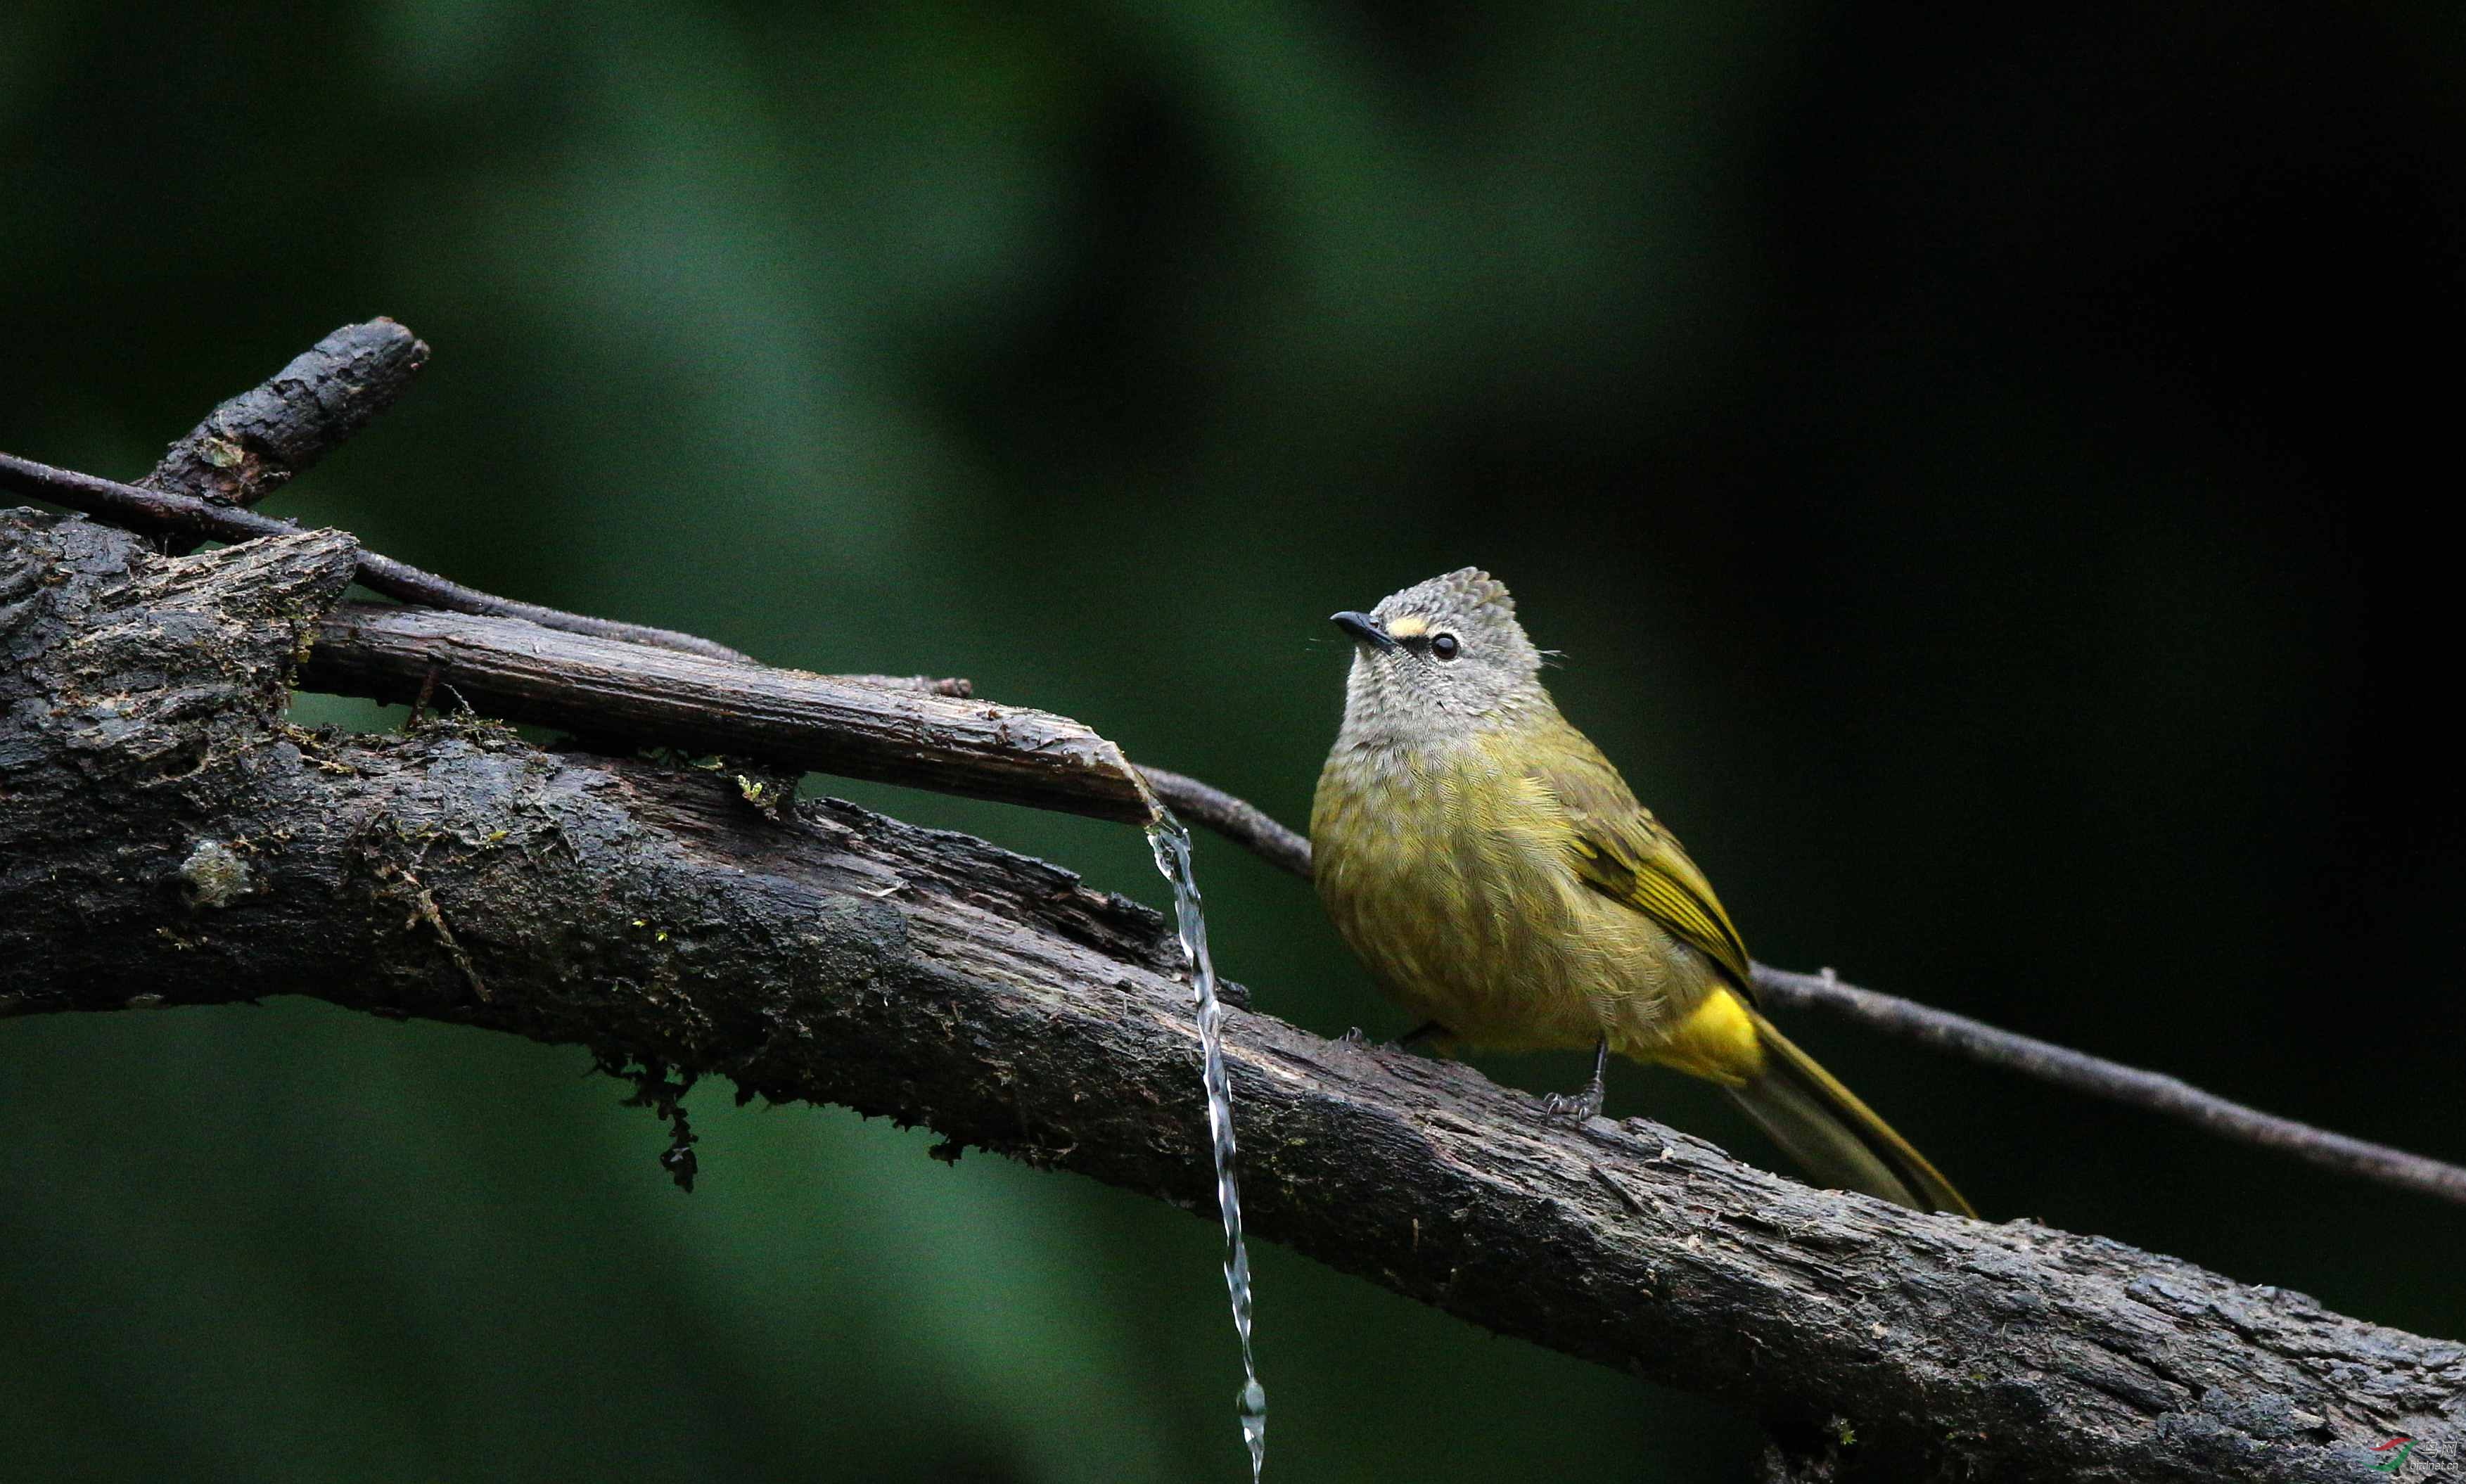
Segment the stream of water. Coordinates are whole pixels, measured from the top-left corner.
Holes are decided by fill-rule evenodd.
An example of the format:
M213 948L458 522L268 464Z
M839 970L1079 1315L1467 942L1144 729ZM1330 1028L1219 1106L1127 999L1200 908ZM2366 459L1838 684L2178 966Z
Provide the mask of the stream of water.
M1223 1017L1207 943L1202 901L1192 870L1190 834L1167 812L1147 829L1156 866L1172 886L1179 944L1190 970L1202 1046L1202 1067L1218 1193L1225 1238L1223 1268L1244 1371L1244 1383L1236 1400L1240 1425L1250 1457L1254 1484L1264 1469L1267 1396L1258 1379L1252 1349L1253 1294L1235 1169L1236 1150L1229 1082L1223 1059L1222 1034Z

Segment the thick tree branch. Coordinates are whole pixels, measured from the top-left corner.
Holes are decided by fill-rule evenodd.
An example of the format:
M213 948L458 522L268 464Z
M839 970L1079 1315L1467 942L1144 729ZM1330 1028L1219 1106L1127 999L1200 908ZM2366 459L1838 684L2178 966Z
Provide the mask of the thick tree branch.
M1111 747L1084 729L1037 766L1022 766L1020 753L973 741L940 754L901 753L897 707L857 703L854 693L966 695L966 681L863 676L829 678L755 666L735 651L688 635L577 616L484 595L362 551L355 577L375 590L445 608L445 614L355 606L322 633L315 685L346 693L410 701L433 676L511 716L594 733L746 753L785 764L1123 819L1146 817L1145 786L1166 804L1297 876L1310 875L1310 842L1244 800L1180 774L1142 766L1135 779ZM1776 1005L1819 1008L1974 1060L2181 1121L2336 1171L2466 1204L2466 1168L2262 1112L2167 1076L2082 1053L1881 992L1757 963L1756 984ZM0 454L0 484L146 528L239 540L294 528L244 510L104 481ZM655 647L732 663L730 677L653 663L622 646ZM1054 719L1042 713L982 707L992 738L1029 733ZM597 696L559 673L554 661L589 653L586 674L611 687ZM539 627L526 633L451 621L455 615L491 616ZM568 634L621 647L560 649Z
M1110 780L1120 754L1094 759L1085 735L1068 744L1092 769L1069 787L1069 770L1020 768L991 759L978 737L949 757L897 757L892 731L908 724L837 696L821 701L814 686L969 696L966 680L855 675L825 679L783 671L643 677L639 691L622 656L596 651L582 667L625 694L595 711L589 697L562 693L546 667L504 656L505 674L474 677L454 671L460 649L440 630L420 641L371 618L363 631L330 633L321 683L352 693L418 700L438 680L482 692L505 714L603 734L768 754L772 760L1103 815L1127 807ZM144 528L235 541L291 528L214 502L245 503L313 462L399 394L428 349L392 321L339 329L263 385L227 402L171 450L143 486L125 486L0 454L0 484ZM2466 1203L2466 1169L2259 1112L2160 1074L2090 1056L1873 990L1756 964L1759 990L1776 1005L1819 1008L1982 1062L2163 1115L2339 1171ZM362 551L357 576L379 592L457 613L516 618L552 629L735 662L744 656L700 638L550 610L485 595ZM1144 786L1180 814L1306 880L1311 871L1309 841L1245 801L1182 774L1141 767ZM706 705L714 700L751 701L744 725ZM504 640L545 661L536 632ZM850 739L806 733L849 722ZM1014 734L995 708L998 735ZM1025 729L1036 713L1009 712ZM195 545L173 535L174 552Z
M1153 914L1041 864L831 802L776 821L710 771L534 748L485 723L435 724L407 736L308 736L283 725L287 670L358 565L347 536L301 531L178 559L88 522L19 512L0 517L0 1015L221 1002L300 992L375 1013L493 1027L667 1068L731 1076L751 1094L838 1102L1205 1210L1211 1182L1192 1032L1172 942ZM2238 1285L2180 1261L2024 1224L1992 1226L1801 1187L1643 1119L1567 1128L1461 1066L1325 1043L1264 1015L1236 1011L1227 1023L1250 1205L1260 1232L1478 1323L1676 1385L1721 1392L1854 1443L1772 1477L2320 1481L2373 1478L2367 1445L2407 1431L2426 1478L2459 1470L2466 1349L2335 1315L2300 1294Z
M478 596L319 531L164 566L113 533L17 512L0 535L0 1014L222 1001L294 989L392 1017L418 1013L580 1044L672 1093L668 1068L729 1072L749 1094L836 1099L1187 1203L1203 1185L1185 1067L1189 1034L1160 978L1175 962L1153 915L1036 863L831 804L780 818L765 778L528 749L486 721L424 725L412 739L311 737L278 722L282 648L323 641L317 678L373 693L424 695L448 668L477 668L493 708L657 743L751 748L792 767L825 767L1125 819L1147 819L1148 790L1297 874L1311 872L1308 841L1208 783L1128 764L1073 722L998 708L905 711L883 692L967 696L967 682L641 664L641 647L559 652L588 682L553 684L540 628L332 605L346 573L485 614L533 614L550 628L735 659L707 641ZM2346 1437L2457 1413L2462 1351L2320 1314L2315 1304L2091 1239L1896 1231L1899 1209L1876 1225L1653 1125L1536 1128L1519 1101L1465 1071L1332 1047L1268 1020L1235 1023L1244 1119L1268 1119L1267 1233L1491 1326L1679 1383L1742 1390L1777 1422L1759 1477L1799 1481L1939 1475L2365 1477ZM356 332L401 346L383 324L343 330L188 440L213 467L213 428L237 406L295 427L294 472L383 405L341 369ZM238 540L259 528L229 511L0 456L0 483L140 525ZM2076 1058L1917 1004L1758 966L1766 991L2003 1061L2010 1043ZM1979 1313L2030 1342L1983 1366ZM1806 1306L1846 1302L1873 1315L1864 1338ZM136 987L169 951L171 991ZM854 1030L858 1061L818 1031ZM2154 1313L2176 1317L2167 1344L2147 1331ZM662 1159L688 1180L690 1150Z
M1085 728L1042 712L898 693L796 672L667 654L509 620L350 603L321 623L301 678L307 688L406 701L437 676L487 713L561 727L579 734L746 755L793 768L899 782L1141 822L1151 805L1127 777L1117 751ZM1838 980L1757 965L1757 986L1777 1005L1825 1008L1977 1060L2168 1116L2336 1170L2466 1204L2466 1169L2261 1113L2180 1082ZM1310 842L1245 802L1180 774L1141 766L1148 786L1180 817L1235 838L1295 875L1310 876Z

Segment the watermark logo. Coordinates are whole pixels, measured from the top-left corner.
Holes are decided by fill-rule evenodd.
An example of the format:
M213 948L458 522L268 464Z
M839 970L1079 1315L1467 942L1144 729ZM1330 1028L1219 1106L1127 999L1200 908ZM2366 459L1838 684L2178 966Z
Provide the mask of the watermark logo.
M2405 1435L2398 1435L2373 1447L2370 1450L2377 1453L2388 1453L2388 1457L2373 1466L2376 1471L2395 1476L2402 1469L2414 1445L2414 1440Z

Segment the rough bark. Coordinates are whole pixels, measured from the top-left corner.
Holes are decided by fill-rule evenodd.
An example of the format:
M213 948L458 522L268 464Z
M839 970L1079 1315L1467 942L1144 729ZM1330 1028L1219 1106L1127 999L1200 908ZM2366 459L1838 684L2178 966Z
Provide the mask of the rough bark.
M1116 747L1079 723L1038 710L947 695L887 677L840 678L707 658L541 627L524 620L356 602L336 607L316 628L300 680L304 687L409 703L441 678L460 697L485 713L559 727L584 735L751 757L795 769L895 782L925 781L937 789L1141 823L1155 817L1155 804Z
M487 724L440 722L401 736L306 735L281 723L293 658L326 619L358 557L347 536L304 531L175 559L108 528L24 511L0 514L0 1015L223 1002L297 992L371 1012L483 1025L736 1082L747 1095L836 1102L1205 1210L1211 1185L1188 1000L1160 920L1052 866L831 802L774 819L719 772L531 746ZM1475 1322L1673 1385L1735 1396L1782 1424L1770 1479L2371 1480L2369 1445L2400 1431L2419 1438L2411 1476L2455 1476L2466 1348L2335 1315L2301 1294L2237 1284L2178 1260L2018 1222L1994 1226L1801 1187L1643 1119L1566 1128L1463 1067L1324 1042L1261 1014L1233 1012L1227 1029L1254 1230Z
M237 506L253 505L310 467L400 397L428 358L430 349L397 322L382 318L335 329L264 383L222 402L191 431L170 446L140 485ZM177 555L195 549L195 538L183 538L169 549Z
M1819 1008L1984 1063L2194 1124L2214 1134L2275 1150L2343 1173L2466 1204L2466 1167L2296 1122L2196 1089L2169 1075L2128 1067L1821 975L1803 975L1756 963L1758 988L1772 1005ZM292 527L213 499L118 483L0 453L0 489L30 494L151 533L172 553L186 553L204 537L236 542L288 532ZM751 665L749 656L698 636L549 609L475 591L363 549L357 557L359 581L406 602ZM1098 772L1119 772L1144 806L1150 795L1289 872L1309 876L1310 842L1258 809L1199 780L1147 766L1132 775L1116 754L1099 762ZM794 695L779 712L756 711L746 720L791 731L786 745L844 752L837 740L801 735L805 722L829 721L831 710ZM964 697L973 693L966 680L850 675L829 678L829 684ZM288 371L237 402L309 403L330 388L315 378L291 377ZM509 714L563 708L570 699L537 678L500 693ZM306 406L289 411L298 435L313 445L312 434L339 438L355 424ZM1104 814L1121 802L1046 795L1047 776L1027 796L991 795ZM971 777L965 766L937 777L935 759L908 759L924 786L958 789ZM453 644L428 645L429 678L452 685ZM773 689L755 676L796 679L796 673L753 667L728 685ZM695 727L729 728L737 718L695 710L684 719ZM361 685L394 687L395 678L373 669ZM998 767L1005 788L1020 781L1017 770ZM639 718L630 714L610 718L619 728ZM622 669L621 657L608 651L609 665ZM862 739L877 753L885 738ZM639 711L639 696L619 709Z

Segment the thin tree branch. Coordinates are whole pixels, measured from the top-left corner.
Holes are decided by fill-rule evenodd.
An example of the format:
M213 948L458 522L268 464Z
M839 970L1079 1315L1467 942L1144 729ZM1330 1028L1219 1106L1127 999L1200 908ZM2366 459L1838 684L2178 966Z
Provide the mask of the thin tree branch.
M235 506L250 506L313 465L399 398L429 356L429 348L398 323L383 318L337 328L260 385L225 401L169 449L138 485ZM195 550L196 537L178 537L166 547L175 556Z
M2466 1204L2466 1168L2266 1113L2193 1087L2175 1077L2109 1061L1905 999L1846 983L1828 970L1812 976L1757 963L1752 967L1758 991L1775 1005L1820 1010L1968 1059L2102 1099L2177 1119L2222 1137L2286 1154L2332 1171ZM1140 768L1166 805L1299 878L1311 876L1310 840L1242 800L1195 779L1142 764Z
M237 542L292 532L297 527L240 508L61 469L0 452L0 489L63 506L124 526L194 539ZM547 627L719 659L746 660L740 652L702 638L664 629L589 617L485 594L388 557L361 550L355 579L372 590L402 600L459 613L519 618Z
M312 736L284 725L290 663L358 567L347 536L300 531L175 559L93 522L19 511L0 518L0 1016L312 996L388 1017L415 1016L586 1046L605 1063L733 1078L747 1094L842 1104L1213 1214L1195 1040L1172 938L1157 916L1041 863L829 802L776 820L714 773L626 756L542 751L489 724L440 722L414 733ZM2341 1317L2298 1293L2239 1285L2179 1260L2022 1223L1995 1226L1797 1185L1644 1119L1568 1126L1460 1065L1327 1043L1265 1015L1236 1010L1225 1029L1244 1137L1245 1203L1261 1234L1491 1329L1823 1429L1866 1477L2317 1484L2370 1478L2371 1444L2407 1432L2424 1478L2451 1477L2465 1461L2466 1348Z
M1212 830L1274 866L1306 881L1312 877L1312 848L1310 840L1246 801L1187 776L1141 764L1141 769L1159 797L1177 813L1206 825Z
M1194 777L1140 763L1139 769L1158 798L1179 818L1205 826L1280 868L1308 881L1311 875L1311 846L1309 840L1245 801Z
M1777 1003L1826 1009L1982 1063L2022 1072L2054 1085L2180 1119L2221 1136L2284 1153L2324 1168L2466 1204L2466 1168L2267 1113L2196 1089L2171 1076L2125 1066L2043 1041L1994 1027L1969 1018L1844 982L1830 973L1806 975L1758 964L1757 987Z

